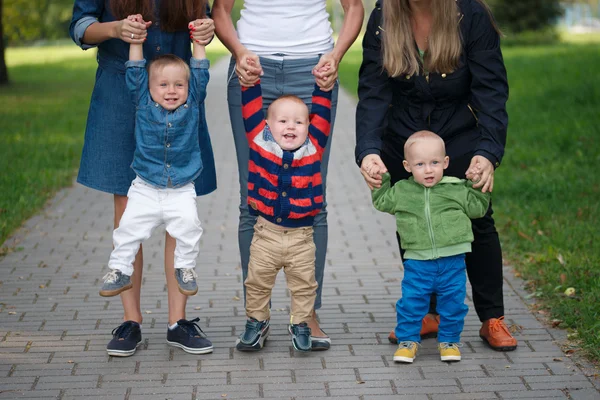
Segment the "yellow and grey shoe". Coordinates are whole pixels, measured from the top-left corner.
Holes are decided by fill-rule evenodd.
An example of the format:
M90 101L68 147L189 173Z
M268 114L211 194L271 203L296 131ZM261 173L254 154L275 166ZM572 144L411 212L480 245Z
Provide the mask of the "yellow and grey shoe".
M461 353L459 347L462 345L459 343L455 343L443 342L438 344L438 347L440 354L441 361L461 361Z
M403 341L398 344L398 348L394 354L393 359L395 362L412 363L416 357L417 350L418 344L417 342L407 341Z

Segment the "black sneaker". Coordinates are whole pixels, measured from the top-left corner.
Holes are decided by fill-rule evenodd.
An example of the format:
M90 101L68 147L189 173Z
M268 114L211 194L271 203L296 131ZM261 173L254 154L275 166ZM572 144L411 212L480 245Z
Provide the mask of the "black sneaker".
M192 267L186 269L182 268L180 269L175 269L175 275L178 285L179 291L183 294L188 296L192 296L196 294L198 290L198 287L196 281L197 275Z
M197 323L200 318L196 318L191 320L180 319L174 329L168 329L167 334L167 343L172 346L178 347L191 354L204 354L213 352L213 346Z
M236 342L236 349L240 351L257 351L263 348L265 342L269 334L269 320L259 321L253 318L249 318L246 322L245 329Z
M292 342L293 346L296 350L306 352L312 350L311 330L308 326L304 321L303 323L290 325L289 330L292 337Z
M131 289L133 285L130 279L130 276L123 274L121 271L112 269L103 278L104 282L102 287L99 292L100 296L106 297L110 297L115 296L126 290Z
M126 357L134 354L138 346L142 340L140 325L134 321L126 321L112 331L113 339L107 344L107 353L112 356Z

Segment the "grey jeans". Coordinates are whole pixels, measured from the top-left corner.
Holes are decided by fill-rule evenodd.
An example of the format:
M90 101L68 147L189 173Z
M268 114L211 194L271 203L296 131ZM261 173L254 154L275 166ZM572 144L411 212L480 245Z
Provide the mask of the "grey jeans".
M229 67L228 80L228 102L230 119L235 142L239 173L240 193L240 216L238 234L243 280L244 282L248 274L248 266L250 254L250 247L254 232L255 217L249 214L247 199L249 149L246 137L241 110L241 89L238 81L234 73L235 61L232 57ZM264 74L261 78L261 84L265 116L267 107L276 99L283 94L293 94L301 98L310 108L315 79L311 72L313 67L317 64L319 56L306 59L286 59L282 56L280 61L261 57L260 61ZM323 182L323 191L324 195L323 208L314 220L314 240L316 247L315 276L318 286L314 309L320 309L328 237L327 226L326 180L328 163L332 139L332 134L330 135L322 161L321 171ZM331 133L332 133L335 120L338 92L338 83L336 82L332 95L331 122Z

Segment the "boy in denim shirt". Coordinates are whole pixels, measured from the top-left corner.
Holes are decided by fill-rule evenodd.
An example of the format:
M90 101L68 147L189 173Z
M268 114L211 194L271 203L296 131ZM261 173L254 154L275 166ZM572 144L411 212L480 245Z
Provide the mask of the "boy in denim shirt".
M469 181L444 176L444 170L449 166L449 158L446 154L444 140L431 131L419 131L410 136L405 144L403 166L413 176L408 179L401 180L391 186L389 173L383 174L381 187L372 191L373 206L380 211L394 214L404 256L404 277L402 281L402 296L396 304L397 322L395 332L399 345L393 357L396 362L412 363L415 359L420 338L421 322L428 310L431 293L437 293L440 318L438 341L441 361L461 361L459 342L468 308L464 303L466 296L466 276L465 253L470 252L473 239L471 219L483 217L489 208L490 194L474 189ZM382 173L379 166L373 166L368 173L372 176ZM479 175L475 174L471 178L478 182Z
M153 229L164 223L169 234L176 239L175 260L175 273L180 293L190 296L197 293L196 274L194 270L199 250L199 241L203 231L197 213L194 181L200 174L202 166L198 137L198 127L201 117L200 107L206 96L206 88L209 78L209 62L205 57L205 47L194 42L190 67L177 56L167 55L156 58L146 71L142 44L131 44L126 73L126 81L137 110L135 130L136 146L132 167L137 176L128 192L128 204L118 227L113 234L114 247L108 265L111 271L103 277L104 283L100 291L101 296L114 296L132 287L133 262L141 243L150 236ZM142 16L129 16L134 20L142 20Z

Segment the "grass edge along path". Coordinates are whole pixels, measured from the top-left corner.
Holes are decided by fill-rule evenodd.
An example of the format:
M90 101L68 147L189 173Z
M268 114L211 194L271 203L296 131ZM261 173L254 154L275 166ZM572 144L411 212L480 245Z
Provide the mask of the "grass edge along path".
M580 346L589 359L598 363L600 359L600 204L600 177L596 167L600 159L600 81L597 70L600 60L597 36L592 36L592 43L587 43L579 37L574 42L538 47L508 47L503 49L510 85L508 109L510 119L506 153L502 165L496 173L494 196L495 217L503 246L505 259L526 282L530 295L538 300L534 310L554 326L567 329L571 344ZM357 75L361 59L360 41L356 42L340 64L340 82L356 97Z

